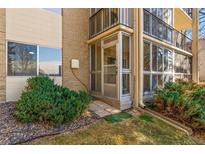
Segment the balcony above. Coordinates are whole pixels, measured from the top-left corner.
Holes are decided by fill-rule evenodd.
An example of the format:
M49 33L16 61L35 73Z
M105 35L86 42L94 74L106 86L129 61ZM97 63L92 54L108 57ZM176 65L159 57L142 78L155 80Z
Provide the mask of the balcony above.
M175 47L185 51L189 53L192 53L192 40L188 37L171 26L150 12L148 10L144 9L144 23L143 21L144 27L144 34L145 34L159 40L171 45Z
M132 22L132 15L133 17L132 9L124 8L101 8L103 9L98 9L94 14L93 12L89 19L89 37L92 38L112 28L116 26L121 25L131 28L132 28L133 23Z
M174 10L174 28L178 30L179 31L187 29L192 27L192 10L187 8L186 9L176 8Z

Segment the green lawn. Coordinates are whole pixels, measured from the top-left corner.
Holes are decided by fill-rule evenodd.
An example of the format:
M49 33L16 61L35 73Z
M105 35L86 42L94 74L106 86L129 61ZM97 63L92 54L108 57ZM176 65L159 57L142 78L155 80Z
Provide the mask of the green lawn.
M123 115L115 115L121 117L119 118L124 120L119 120L112 116L101 120L95 124L91 125L90 127L78 130L71 134L67 133L62 134L53 136L43 137L27 143L25 144L87 144L92 145L101 144L205 144L201 140L195 137L188 136L184 133L149 115L143 114L138 117L132 117L127 115L123 113Z

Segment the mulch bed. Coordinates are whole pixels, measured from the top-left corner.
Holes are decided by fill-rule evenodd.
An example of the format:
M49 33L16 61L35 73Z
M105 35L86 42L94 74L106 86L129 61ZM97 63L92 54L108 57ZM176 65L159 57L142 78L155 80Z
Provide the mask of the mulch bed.
M205 139L205 129L203 128L199 128L201 129L197 128L193 128L189 121L185 121L185 120L179 117L177 113L176 114L172 114L165 111L161 110L156 107L157 108L154 108L150 109L161 114L164 116L165 116L173 120L186 126L192 129L195 136L203 136L203 139Z
M60 133L72 131L79 128L89 125L96 122L101 118L93 112L91 111L90 111L83 116L73 122L71 122L58 126L60 127L55 127L37 123L25 124L23 124L16 120L13 114L15 109L15 102L6 102L8 103L4 103L0 104L0 144L18 144L22 143L41 137L49 135L59 134Z

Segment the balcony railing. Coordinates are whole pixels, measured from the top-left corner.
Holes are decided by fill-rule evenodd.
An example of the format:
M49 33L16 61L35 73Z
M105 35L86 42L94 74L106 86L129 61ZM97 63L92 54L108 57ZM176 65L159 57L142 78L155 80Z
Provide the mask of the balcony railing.
M192 40L182 33L178 31L171 26L148 11L144 9L144 33L157 39L175 46L181 49L191 53L192 51Z
M89 34L90 38L91 38L119 24L124 25L128 27L132 27L132 9L124 8L103 8L101 9L100 9L90 17L89 21L89 25L90 29Z
M183 9L192 19L192 8L183 8Z

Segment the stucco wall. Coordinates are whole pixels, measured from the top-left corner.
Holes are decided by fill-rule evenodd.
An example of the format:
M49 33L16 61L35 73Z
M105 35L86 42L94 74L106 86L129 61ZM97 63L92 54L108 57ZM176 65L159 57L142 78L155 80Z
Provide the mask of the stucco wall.
M199 53L198 57L199 61L199 80L205 82L205 39L200 39L199 42L199 50L198 55Z
M47 10L35 8L36 9L14 9L8 8L10 9L6 9L6 40L9 41L14 41L31 44L36 44L48 47L61 48L62 48L62 16L58 14L56 14ZM17 100L20 96L22 91L25 87L26 81L29 77L21 76L22 77L16 76L7 76L6 81L6 101L13 101ZM61 84L62 82L62 78L60 77L54 77L54 79L56 83Z
M34 44L39 44L51 47L56 47L61 48L62 46L62 16L49 11L48 10L32 8L26 9L20 9L8 8L10 9L6 9L6 39L9 40L13 40L21 42L29 43Z
M73 75L70 68L70 63L71 59L79 59L80 64L80 68L79 69L75 69L74 72L82 82L88 86L89 76L89 55L87 42L88 38L89 24L89 10L87 9L63 9L63 17L62 21L63 33L62 31L63 37L63 41L62 39L63 45L63 78L62 80L64 85L69 88L75 90L80 90L85 89L83 86Z
M5 9L0 9L0 103L5 101L6 97L5 94L6 96L6 75L5 77L6 73L5 70L6 68L5 63L6 59L5 46Z

